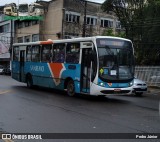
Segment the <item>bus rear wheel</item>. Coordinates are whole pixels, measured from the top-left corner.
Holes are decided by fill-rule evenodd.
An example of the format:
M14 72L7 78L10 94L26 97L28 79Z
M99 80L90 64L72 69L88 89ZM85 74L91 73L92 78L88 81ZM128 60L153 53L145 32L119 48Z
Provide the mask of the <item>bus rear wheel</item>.
M33 83L32 76L30 75L27 76L27 80L26 83L27 81L27 86L28 88L32 88L33 87Z
M68 81L67 86L67 94L70 96L74 96L75 94L75 87L74 82L75 81L72 80Z

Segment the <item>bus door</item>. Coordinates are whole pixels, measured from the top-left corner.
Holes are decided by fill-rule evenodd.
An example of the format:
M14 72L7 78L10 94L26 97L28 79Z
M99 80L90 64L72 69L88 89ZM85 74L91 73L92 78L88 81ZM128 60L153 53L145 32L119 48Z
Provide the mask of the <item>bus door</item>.
M80 53L82 53L81 60L81 83L80 81L81 91L83 93L90 93L91 79L92 63L91 57L92 53L92 51L93 43L91 42L82 42L81 45L82 52Z
M20 70L19 77L20 81L23 82L25 81L24 74L24 68L25 54L25 50L21 50L21 46L20 48L20 68L19 72Z

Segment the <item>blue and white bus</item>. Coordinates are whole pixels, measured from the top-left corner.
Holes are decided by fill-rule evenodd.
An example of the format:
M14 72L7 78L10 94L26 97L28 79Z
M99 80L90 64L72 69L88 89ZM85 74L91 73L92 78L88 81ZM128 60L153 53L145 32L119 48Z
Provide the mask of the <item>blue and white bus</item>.
M26 83L28 87L33 87L34 85L58 89L67 91L68 95L72 96L78 93L94 95L110 95L120 93L120 94L131 93L132 89L133 82L134 76L134 51L132 43L130 40L122 38L106 36L97 36L93 37L89 37L71 39L55 40L41 41L25 43L14 43L12 51L12 78L18 81Z

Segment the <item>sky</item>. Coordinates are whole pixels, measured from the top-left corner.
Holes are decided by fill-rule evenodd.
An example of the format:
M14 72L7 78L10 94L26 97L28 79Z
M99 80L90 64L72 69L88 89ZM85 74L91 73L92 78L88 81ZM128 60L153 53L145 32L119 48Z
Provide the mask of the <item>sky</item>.
M15 4L20 3L18 4L23 3L28 3L29 4L36 1L37 0L0 0L0 6L2 6L6 4L13 3L17 3ZM102 3L106 0L88 0L86 1L90 1L100 3ZM51 1L49 0L43 0L46 1Z

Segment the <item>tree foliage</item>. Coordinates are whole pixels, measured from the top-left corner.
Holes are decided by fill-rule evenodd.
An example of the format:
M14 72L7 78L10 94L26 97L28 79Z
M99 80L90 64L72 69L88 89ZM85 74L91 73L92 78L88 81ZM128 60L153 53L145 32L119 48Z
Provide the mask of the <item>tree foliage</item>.
M125 38L126 36L124 31L118 32L119 33L114 33L113 29L111 28L107 28L109 29L105 29L102 34L104 36L112 36Z
M125 29L126 38L128 38L132 40L134 44L135 50L136 52L137 64L150 65L160 65L160 11L160 0L106 0L102 5L102 9L107 12L108 11L113 11L119 19L123 28Z

